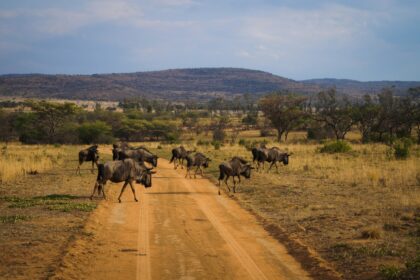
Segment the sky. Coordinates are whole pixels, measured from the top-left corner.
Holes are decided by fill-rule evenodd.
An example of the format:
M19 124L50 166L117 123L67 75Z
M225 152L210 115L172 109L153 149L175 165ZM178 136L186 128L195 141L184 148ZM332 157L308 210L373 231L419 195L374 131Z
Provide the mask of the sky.
M360 80L409 80L420 81L420 0L335 0L284 0L131 0L1 0L0 5L0 74L22 73L70 74L118 73L183 68L212 67L236 67L260 70L297 80L316 78L344 78Z

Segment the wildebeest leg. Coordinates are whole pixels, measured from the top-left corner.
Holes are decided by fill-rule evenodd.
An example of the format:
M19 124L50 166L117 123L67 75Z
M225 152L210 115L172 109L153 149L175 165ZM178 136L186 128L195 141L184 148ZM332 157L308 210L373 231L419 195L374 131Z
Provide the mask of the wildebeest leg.
M236 193L236 185L235 176L231 177L233 178L233 185L234 183L233 189L233 193Z
M121 204L121 197L128 183L128 181L126 181L123 186L121 190L120 194L118 198L118 200Z
M106 197L104 189L105 185L104 183L102 186L102 192L104 200L106 200Z
M277 162L274 162L276 169L276 170L278 174L278 169Z
M90 200L92 200L95 193L98 188L98 182L96 182L93 189L92 195L90 196Z
M76 174L79 174L80 176L80 164L79 164L76 170Z
M131 181L129 181L130 186L134 196L135 201L138 202L137 198L136 197L135 190L133 186Z
M178 159L176 157L174 160L174 169L177 169L177 163Z
M184 158L181 158L180 162L181 168L182 170L183 168L183 166Z
M196 175L199 169L201 169L200 166L197 166L197 167L194 174L194 178L196 178Z
M204 171L201 165L200 167L199 167L201 172L201 176L204 177Z
M187 178L188 174L191 180L192 177L191 174L191 168L189 167L187 167L187 170L185 178Z
M230 176L228 175L227 174L225 181L225 183L227 187L229 192L230 192L230 187L228 185L228 180Z
M272 162L267 172L268 173L271 169L272 167L275 163L276 162Z
M95 161L92 160L92 164L91 173L94 173L94 167Z

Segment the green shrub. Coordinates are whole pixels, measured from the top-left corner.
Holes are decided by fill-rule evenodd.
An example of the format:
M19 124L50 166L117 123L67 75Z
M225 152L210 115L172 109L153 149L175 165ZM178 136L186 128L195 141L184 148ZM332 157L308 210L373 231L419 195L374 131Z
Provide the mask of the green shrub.
M381 277L387 280L396 280L400 279L401 271L400 269L394 266L393 266L387 265L389 266L381 266L380 269L380 273Z
M405 159L409 157L410 153L410 149L412 145L413 144L411 139L409 138L402 138L397 140L396 140L394 144L393 145L394 154L395 158L400 159Z
M106 143L108 144L113 142L112 131L111 127L107 124L105 122L99 121L95 121L97 122L85 123L83 124L78 128L79 136L81 142L86 144L99 143Z
M197 141L197 146L202 146L200 145L209 146L210 144L210 142L209 141L205 141L200 139L200 140Z
M330 138L334 137L334 134L332 130L326 127L320 126L314 126L316 127L311 127L307 129L307 139L310 140L321 140Z
M337 140L339 141L325 143L323 146L320 150L321 153L345 153L351 151L351 146L346 142L341 140Z
M221 146L221 143L218 141L213 141L212 144L213 145L215 150L219 150Z
M247 142L245 139L240 139L238 143L238 144L242 146L246 146Z
M224 141L224 140L226 136L226 134L224 130L220 128L216 128L213 132L213 140L216 141L220 141L220 142Z
M273 136L275 135L271 129L269 129L263 128L265 129L261 129L260 132L260 137L266 137Z

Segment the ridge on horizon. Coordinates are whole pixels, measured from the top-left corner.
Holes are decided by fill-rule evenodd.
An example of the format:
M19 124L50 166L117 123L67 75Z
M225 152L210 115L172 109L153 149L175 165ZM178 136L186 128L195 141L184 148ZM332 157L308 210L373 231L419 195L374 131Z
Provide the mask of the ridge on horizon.
M157 98L173 100L207 100L217 96L225 96L229 98L239 94L247 93L257 95L265 94L275 91L287 91L305 94L313 94L334 86L338 92L355 96L378 93L385 87L393 87L396 94L405 94L410 87L420 87L420 82L414 81L371 81L365 82L348 79L327 78L323 79L295 80L284 77L260 70L229 67L202 67L200 68L185 68L125 73L83 74L43 74L39 73L29 74L10 74L0 75L0 96L15 97L40 98L80 99L101 100L120 100L126 98L141 97Z

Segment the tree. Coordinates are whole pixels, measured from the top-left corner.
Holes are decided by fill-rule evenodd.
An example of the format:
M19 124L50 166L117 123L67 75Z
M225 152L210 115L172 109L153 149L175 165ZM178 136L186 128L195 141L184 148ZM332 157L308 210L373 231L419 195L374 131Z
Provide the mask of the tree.
M79 137L82 143L86 144L101 143L110 143L114 140L113 139L111 131L112 131L110 126L104 122L100 121L95 121L97 122L89 123L85 123L81 125L78 129L79 135Z
M351 128L354 123L354 112L350 102L345 95L340 100L337 96L335 88L330 90L319 93L317 97L316 112L311 116L316 120L325 123L326 126L330 127L333 131L337 140L344 139L346 134Z
M369 95L365 95L363 99L363 103L355 105L354 110L354 114L355 120L358 124L359 129L362 135L362 141L365 143L371 140L371 135L374 129L379 113L380 108Z
M306 97L294 95L290 94L286 95L279 93L275 93L265 97L260 100L259 105L264 114L270 121L279 134L277 136L280 143L283 134L285 134L285 141L287 140L287 136L290 131L298 126L303 120L305 115L306 115L303 109L306 99Z
M47 138L49 143L55 143L55 137L59 129L68 118L75 114L78 109L76 105L72 103L67 103L61 104L57 103L53 103L45 101L38 102L34 102L31 104L32 110L36 113L38 121L38 125L40 125Z

